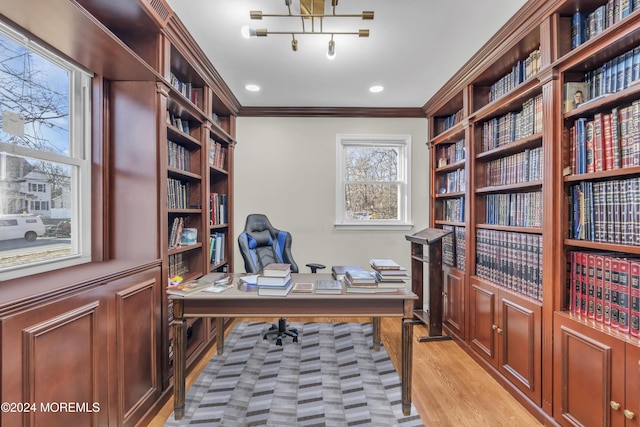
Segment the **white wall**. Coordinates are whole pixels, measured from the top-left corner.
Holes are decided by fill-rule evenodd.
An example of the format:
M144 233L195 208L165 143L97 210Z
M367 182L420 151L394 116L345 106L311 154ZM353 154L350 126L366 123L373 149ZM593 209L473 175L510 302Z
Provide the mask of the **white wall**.
M275 227L289 231L293 237L292 253L302 272L308 272L305 263L318 262L328 266L323 272L329 272L332 265L341 264L368 266L369 258L391 258L410 268L410 244L404 236L428 227L429 152L426 146L427 136L427 120L418 118L402 119L334 118L261 118L239 117L236 124L236 138L234 180L234 213L235 241L243 229L247 214L262 213L267 215ZM411 217L415 228L407 231L348 231L335 229L336 134L410 134L412 139ZM235 243L234 272L244 272L243 261Z

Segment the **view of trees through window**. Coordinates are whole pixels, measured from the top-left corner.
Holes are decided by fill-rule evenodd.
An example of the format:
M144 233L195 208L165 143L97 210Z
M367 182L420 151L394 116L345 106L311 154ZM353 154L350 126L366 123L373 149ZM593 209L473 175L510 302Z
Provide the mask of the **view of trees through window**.
M398 171L398 150L392 147L360 146L345 146L345 220L385 220L398 218L398 196L399 192Z
M71 208L73 163L68 162L71 153L70 142L70 71L21 43L0 32L0 269L38 262L69 255L72 251L71 234L73 217Z

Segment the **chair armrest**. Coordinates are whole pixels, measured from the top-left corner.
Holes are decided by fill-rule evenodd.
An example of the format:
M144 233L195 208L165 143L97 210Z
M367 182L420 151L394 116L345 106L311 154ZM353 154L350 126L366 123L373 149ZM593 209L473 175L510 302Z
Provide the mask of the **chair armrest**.
M321 264L315 263L310 263L305 265L310 268L312 273L316 273L318 269L323 269L327 266Z

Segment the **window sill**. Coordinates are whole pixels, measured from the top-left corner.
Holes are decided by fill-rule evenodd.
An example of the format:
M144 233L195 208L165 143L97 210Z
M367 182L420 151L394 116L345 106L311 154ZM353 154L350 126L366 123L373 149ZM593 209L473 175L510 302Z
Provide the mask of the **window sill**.
M375 231L384 231L389 230L400 231L404 231L413 229L413 224L401 223L384 223L365 222L361 223L335 223L334 226L336 230L342 230Z

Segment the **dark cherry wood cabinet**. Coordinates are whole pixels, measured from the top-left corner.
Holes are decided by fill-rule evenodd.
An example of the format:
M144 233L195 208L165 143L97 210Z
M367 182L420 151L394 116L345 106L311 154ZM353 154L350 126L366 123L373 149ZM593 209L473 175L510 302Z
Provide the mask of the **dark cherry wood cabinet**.
M462 339L465 333L465 305L466 301L464 272L452 267L445 266L443 269L443 325L451 333Z
M516 387L537 405L541 405L541 305L534 301L529 300L478 279L472 277L470 293L470 320L469 339L471 348L485 359Z

